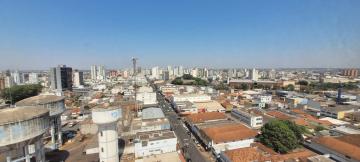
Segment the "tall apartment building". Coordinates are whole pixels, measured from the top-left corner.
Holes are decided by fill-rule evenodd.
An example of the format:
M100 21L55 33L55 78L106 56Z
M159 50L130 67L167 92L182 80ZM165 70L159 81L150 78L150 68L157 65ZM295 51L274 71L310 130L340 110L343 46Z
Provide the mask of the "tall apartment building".
M29 76L29 81L27 81L31 84L37 84L39 81L38 74L36 73L30 73Z
M18 85L23 83L23 78L22 78L20 73L18 73L20 72L16 70L16 72L15 70L12 74L11 72L11 75L13 79L14 83Z
M346 69L343 71L343 75L346 76L348 76L354 78L358 77L358 69Z
M73 77L74 87L78 87L82 85L84 85L83 76L83 72L75 70Z
M67 67L64 65L59 65L58 67L54 67L50 69L50 79L49 79L51 84L50 86L52 90L56 90L60 91L67 90L72 90L73 81L72 80L72 69L71 67Z
M5 78L0 76L0 90L6 89L5 88Z
M91 68L91 79L93 80L102 81L106 80L106 74L105 67L102 65L92 65Z
M254 81L257 81L258 79L258 72L255 68L251 70L250 75L250 79Z

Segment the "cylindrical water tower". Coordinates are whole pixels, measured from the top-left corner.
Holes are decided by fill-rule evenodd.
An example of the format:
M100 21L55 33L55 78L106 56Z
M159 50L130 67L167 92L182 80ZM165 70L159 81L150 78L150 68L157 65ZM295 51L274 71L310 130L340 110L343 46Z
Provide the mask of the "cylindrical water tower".
M119 156L118 139L117 122L120 118L121 116L121 109L117 107L110 107L106 108L94 108L92 111L92 121L98 125L98 132L99 152L99 156L100 162L119 162Z
M39 107L30 107L20 107L12 108L0 109L0 155L5 155L0 157L0 161L9 162L14 162L23 161L28 162L32 161L41 162L45 162L45 155L44 151L42 138L43 134L47 131L49 123L49 110Z
M53 95L37 95L39 96L30 97L22 100L16 103L16 106L39 106L48 109L50 114L50 126L49 131L51 138L50 148L53 149L58 149L62 144L62 139L61 126L62 128L61 121L61 115L65 110L65 106L64 101L65 97Z

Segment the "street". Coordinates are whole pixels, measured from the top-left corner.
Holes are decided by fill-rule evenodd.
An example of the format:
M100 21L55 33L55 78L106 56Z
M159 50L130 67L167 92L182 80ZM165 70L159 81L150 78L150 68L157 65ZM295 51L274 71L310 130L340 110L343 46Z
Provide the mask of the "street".
M179 140L180 147L181 147L184 154L184 157L188 160L186 161L203 162L209 161L202 156L201 152L197 149L196 145L189 134L186 132L188 132L183 126L184 123L180 120L177 118L179 117L174 111L171 107L171 106L164 98L159 91L158 93L157 91L157 97L159 104L168 120L169 120L172 128Z

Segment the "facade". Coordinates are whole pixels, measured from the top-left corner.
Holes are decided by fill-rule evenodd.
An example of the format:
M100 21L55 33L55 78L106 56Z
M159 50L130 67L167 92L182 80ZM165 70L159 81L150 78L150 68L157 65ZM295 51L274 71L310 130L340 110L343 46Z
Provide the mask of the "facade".
M175 102L174 106L177 112L181 115L185 115L194 114L198 113L198 110L196 106L192 103L188 101L185 101L181 102Z
M0 77L0 90L6 89L5 88L5 78L4 77Z
M171 152L176 152L177 141L177 137L173 131L165 130L167 131L160 131L144 132L140 132L136 134L135 145L135 158L137 158L149 156L154 155L158 155Z
M77 71L75 71L73 76L74 86L75 87L81 87L79 86L84 85L83 74L83 72Z
M252 69L250 75L250 79L254 81L257 81L259 77L258 72L256 69Z
M50 71L50 79L51 86L50 86L52 90L56 90L60 91L67 90L72 90L72 84L73 86L72 77L72 69L71 67L67 67L64 65L60 65L57 67L51 68Z
M360 161L360 135L356 134L352 134L354 135L347 135L336 137L328 136L324 136L312 139L313 140L307 140L304 144L308 147L322 154L329 154L331 158L337 161L346 162L356 162Z
M238 119L243 122L247 125L253 128L260 128L263 124L263 117L259 115L251 114L247 112L241 110L233 109L231 113L232 116Z

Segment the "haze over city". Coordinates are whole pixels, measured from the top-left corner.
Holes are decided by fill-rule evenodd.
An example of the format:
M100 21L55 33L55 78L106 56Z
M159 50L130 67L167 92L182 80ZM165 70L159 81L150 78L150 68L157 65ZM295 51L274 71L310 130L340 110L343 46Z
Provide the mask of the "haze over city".
M143 67L174 65L182 65L186 67L231 68L239 67L276 68L308 68L313 67L322 68L359 67L360 55L360 1L354 0L339 1L335 0L273 1L189 1L168 1L164 0L154 1L75 1L68 0L59 2L49 1L0 1L0 69L21 69L43 70L59 64L66 64L78 69L88 69L91 64L102 64L110 68L119 68L130 67L129 60L133 57L141 58L140 62Z

